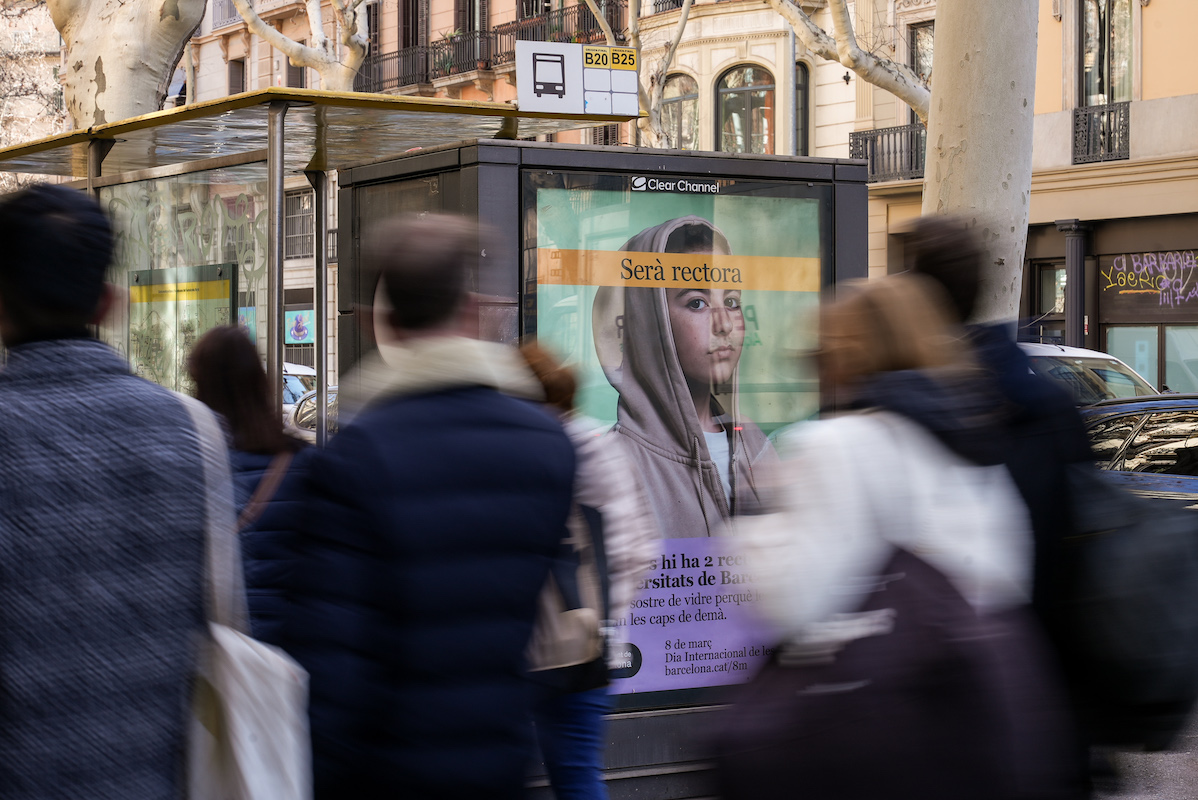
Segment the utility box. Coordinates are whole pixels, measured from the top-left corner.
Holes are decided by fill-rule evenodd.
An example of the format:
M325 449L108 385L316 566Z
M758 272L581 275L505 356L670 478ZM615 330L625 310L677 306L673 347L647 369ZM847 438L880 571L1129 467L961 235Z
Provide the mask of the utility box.
M624 435L630 463L657 524L660 541L632 608L613 619L615 649L606 775L612 799L712 797L704 739L718 724L718 707L768 659L776 640L754 616L754 571L732 540L717 535L730 518L755 509L759 467L774 457L772 434L788 424L817 415L821 399L814 369L803 355L815 350L818 300L835 282L867 276L867 171L861 162L479 139L339 171L338 347L342 374L375 347L372 307L378 276L365 272L358 257L362 234L374 224L400 213L445 212L477 217L486 228L474 287L481 297L480 336L514 344L534 337L573 369L579 382L575 409L608 435ZM533 795L550 796L542 771L532 775Z

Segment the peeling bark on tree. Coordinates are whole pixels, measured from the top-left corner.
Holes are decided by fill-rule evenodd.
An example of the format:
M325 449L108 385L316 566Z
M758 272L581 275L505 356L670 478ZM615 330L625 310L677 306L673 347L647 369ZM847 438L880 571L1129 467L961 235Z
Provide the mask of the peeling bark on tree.
M62 75L66 106L75 128L84 128L125 119L160 110L184 47L199 25L205 10L205 0L47 0L47 6L55 25L63 39L67 53Z
M365 0L329 0L339 35L335 40L328 37L324 29L321 0L305 0L305 9L310 33L308 45L303 45L285 36L275 28L260 18L248 0L231 0L251 32L285 55L293 66L314 69L320 76L322 90L348 92L353 90L354 80L364 60L368 45L365 27L365 16L357 10ZM338 41L345 51L339 53Z
M937 70L927 135L923 215L950 214L964 218L981 238L990 263L985 271L976 316L979 321L1009 321L1017 318L1029 216L1038 13L1036 0L1006 0L1002 3L976 3L971 0L938 0L935 51Z

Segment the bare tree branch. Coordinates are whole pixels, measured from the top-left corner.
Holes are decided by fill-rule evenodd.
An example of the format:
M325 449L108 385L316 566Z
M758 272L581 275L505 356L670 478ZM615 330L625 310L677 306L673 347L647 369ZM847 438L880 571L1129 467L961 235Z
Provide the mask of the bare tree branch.
M286 36L261 18L248 0L231 0L250 31L284 54L293 66L312 68L321 76L321 88L333 91L352 91L355 77L365 57L367 41L362 31L362 19L357 10L362 0L330 0L333 15L340 32L340 43L345 49L344 56L340 56L337 47L324 33L321 0L305 0L305 5L311 45L303 45Z
M604 35L608 46L618 46L619 44L616 36L609 22L604 14L600 10L597 4L596 0L584 0L587 7L597 21ZM629 0L630 3L634 2L638 2L638 0Z
M926 125L930 104L930 91L922 79L908 66L863 50L857 43L846 0L828 0L834 26L834 36L821 29L794 0L765 0L768 4L790 24L798 37L810 51L821 58L841 64L871 84L887 90L908 104Z

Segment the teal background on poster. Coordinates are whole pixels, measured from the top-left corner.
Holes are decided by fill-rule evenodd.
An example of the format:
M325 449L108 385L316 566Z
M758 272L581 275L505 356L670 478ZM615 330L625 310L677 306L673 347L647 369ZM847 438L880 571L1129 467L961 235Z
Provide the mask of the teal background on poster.
M708 219L725 234L734 255L820 257L820 200L814 199L548 189L540 189L537 196L537 248L616 251L633 235L666 221L691 214ZM813 369L801 355L815 349L815 315L820 297L817 289L807 292L746 291L741 295L747 331L738 376L741 412L769 434L788 423L814 416L819 406L818 390ZM537 339L575 369L579 384L576 402L579 412L605 424L615 423L618 397L604 374L595 352L591 315L597 287L542 284L537 287Z

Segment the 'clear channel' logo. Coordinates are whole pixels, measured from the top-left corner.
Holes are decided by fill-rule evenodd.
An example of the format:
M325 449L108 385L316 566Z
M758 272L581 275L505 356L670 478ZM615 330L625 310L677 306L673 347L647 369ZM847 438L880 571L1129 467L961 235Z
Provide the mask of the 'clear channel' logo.
M633 176L630 181L630 187L632 191L641 192L645 191L714 194L718 194L720 190L720 181L702 182L694 181L683 178L670 179L644 176Z

